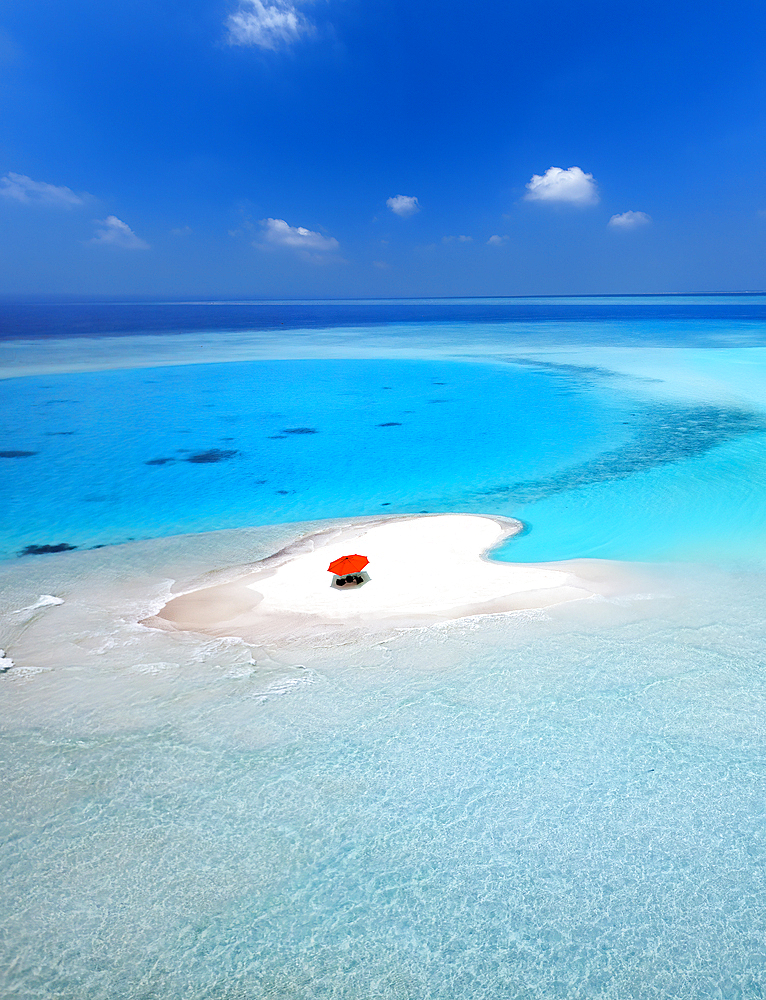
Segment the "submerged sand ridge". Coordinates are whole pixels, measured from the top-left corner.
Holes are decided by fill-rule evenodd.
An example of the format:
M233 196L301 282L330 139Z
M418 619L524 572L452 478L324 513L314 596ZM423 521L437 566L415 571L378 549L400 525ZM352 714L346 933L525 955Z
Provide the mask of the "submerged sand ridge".
M386 519L319 532L248 569L239 579L191 591L173 599L144 624L160 628L236 636L250 640L275 639L346 628L420 624L475 615L539 608L614 592L614 579L604 579L598 562L592 560L586 577L572 571L573 564L547 566L493 562L485 554L523 527L516 521L494 517L455 514ZM367 556L369 581L359 588L335 589L328 568L329 562L351 552Z

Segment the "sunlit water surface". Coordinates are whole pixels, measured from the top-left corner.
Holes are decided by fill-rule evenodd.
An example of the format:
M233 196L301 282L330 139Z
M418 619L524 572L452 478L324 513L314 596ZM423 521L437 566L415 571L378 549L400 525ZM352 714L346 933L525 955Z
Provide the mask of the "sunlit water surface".
M434 998L638 998L763 997L766 993L766 688L763 592L766 545L766 359L756 320L714 318L681 318L677 335L644 316L642 347L627 319L545 331L462 323L391 331L375 330L375 348L352 357L268 357L82 372L47 370L3 381L3 452L30 452L3 458L3 647L15 663L4 674L0 993L12 998ZM422 510L504 514L521 518L528 530L507 544L499 558L534 561L586 556L637 561L635 592L621 599L468 620L315 648L262 646L154 632L136 624L180 584L269 554L320 519ZM61 544L77 550L19 557L25 547ZM316 345L346 337L340 328L305 337ZM17 352L33 364L45 353L31 340ZM33 607L44 593L65 602Z

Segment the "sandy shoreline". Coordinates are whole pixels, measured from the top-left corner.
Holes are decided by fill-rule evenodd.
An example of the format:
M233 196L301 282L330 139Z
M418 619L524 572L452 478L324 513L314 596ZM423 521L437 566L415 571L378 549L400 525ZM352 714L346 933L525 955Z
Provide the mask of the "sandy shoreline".
M240 576L230 572L226 581L184 592L167 603L142 624L163 630L201 632L209 635L238 637L250 641L281 640L344 630L388 628L451 620L472 616L538 608L612 594L619 586L614 569L605 573L601 563L535 565L494 562L486 554L522 528L518 521L486 516L452 514L381 519L370 523L341 525L309 535L259 563L244 568ZM353 551L368 556L370 582L356 589L334 590L327 567L330 561Z

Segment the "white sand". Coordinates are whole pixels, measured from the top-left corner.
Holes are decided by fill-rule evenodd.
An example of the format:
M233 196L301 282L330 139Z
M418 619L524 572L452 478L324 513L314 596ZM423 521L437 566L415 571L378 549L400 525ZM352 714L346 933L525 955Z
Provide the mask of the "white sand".
M329 562L349 552L349 540L345 539L299 557L284 565L272 578L247 585L263 595L261 612L284 611L309 613L342 619L359 614L392 615L449 613L454 607L484 603L510 594L559 587L565 584L567 575L555 571L491 563L479 557L508 534L496 520L484 517L461 515L443 515L395 521L363 532L354 542L353 552L359 551L371 561L366 569L371 581L361 587L339 591L331 587L332 576L327 569Z
M604 574L603 564L596 561L548 566L492 562L484 554L521 528L518 522L473 515L431 515L343 526L315 534L257 566L237 580L193 591L172 600L145 624L174 629L203 631L252 639L309 634L322 626L369 627L386 623L414 624L484 614L543 607L614 591L614 572ZM334 589L327 567L332 560L352 552L367 556L370 581L359 588ZM571 571L585 568L586 576Z

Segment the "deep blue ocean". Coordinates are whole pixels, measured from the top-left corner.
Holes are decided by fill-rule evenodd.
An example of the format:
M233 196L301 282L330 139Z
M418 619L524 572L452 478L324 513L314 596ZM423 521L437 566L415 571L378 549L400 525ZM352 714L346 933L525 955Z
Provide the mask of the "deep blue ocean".
M0 767L0 996L21 1000L764 1000L766 982L766 295L253 303L0 302L0 646ZM192 589L274 551L325 519L424 512L502 513L525 524L494 558L530 562L593 557L639 584L617 597L308 644L252 643L143 627L175 588Z
M621 323L620 336L625 342L645 343L647 335L659 343L679 339L690 344L708 336L703 329L687 325L688 321L725 324L720 333L722 344L726 337L725 329L742 323L753 324L752 334L757 341L766 311L766 296L762 293L741 294L514 297L330 300L280 300L160 301L62 298L36 299L0 299L0 337L5 339L86 336L122 336L135 333L225 330L327 329L341 327L450 324L538 324L550 322L564 325L595 324L590 337L597 343L601 338L598 327L610 322ZM672 334L663 325L680 322ZM659 323L651 333L644 324Z

